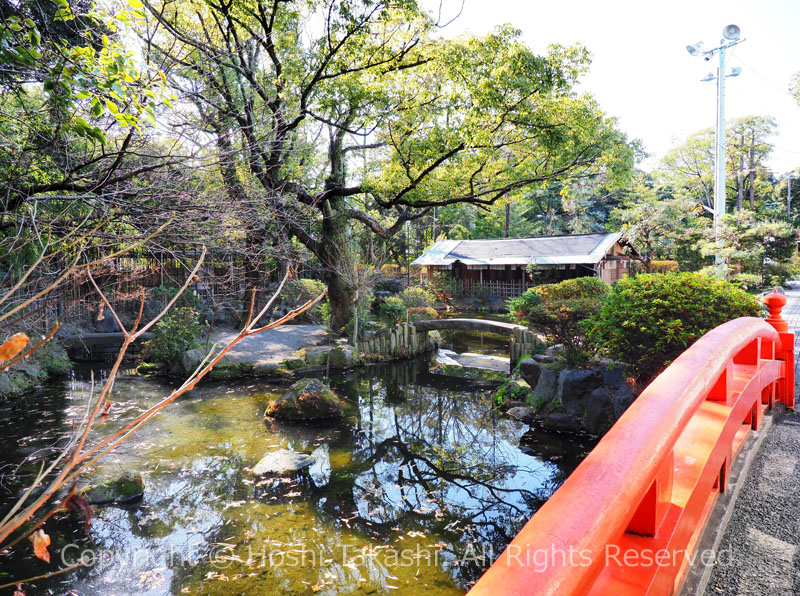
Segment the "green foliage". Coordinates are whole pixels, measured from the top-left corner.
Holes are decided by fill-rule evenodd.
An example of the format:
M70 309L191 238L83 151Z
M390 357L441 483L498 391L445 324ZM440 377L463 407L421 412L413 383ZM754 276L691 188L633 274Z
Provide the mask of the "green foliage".
M293 308L301 305L315 298L325 290L325 283L319 280L303 278L288 281L285 285L281 297L289 306Z
M407 309L409 322L413 323L419 321L430 320L438 318L438 314L436 310L429 306L422 306L420 307L411 307Z
M728 269L734 262L744 273L760 273L764 258L780 263L787 263L793 254L796 231L787 222L764 220L759 220L756 213L748 210L724 215L719 230L719 240L713 235L713 230L709 230L704 241L699 244L700 252L706 256L721 255Z
M548 398L544 396L539 396L532 399L529 398L533 396L529 396L528 402L530 406L535 410L533 411L539 412L548 401Z
M439 303L446 305L451 304L456 292L456 280L448 273L436 271L429 274L425 283L426 288L435 296Z
M501 406L505 405L508 401L526 401L527 396L529 391L528 387L519 384L516 379L511 378L507 378L498 388L494 395L493 399L496 405Z
M726 321L743 316L761 316L762 308L757 299L731 284L695 273L664 274L644 274L634 278L626 278L616 283L593 322L589 334L592 344L610 358L629 364L640 382L647 382L660 372L675 358L703 334Z
M406 308L427 307L431 307L436 303L436 298L431 292L419 287L409 287L402 291L399 296Z
M641 260L647 272L657 272L653 267L652 261L672 259L676 258L680 246L686 243L695 231L705 225L706 220L699 218L700 208L693 199L685 196L672 196L667 188L658 187L649 176L639 175L627 191L619 207L612 211L612 219L620 226L624 238L636 251L631 251L634 258Z
M289 281L285 284L281 297L282 301L291 308L296 308L317 297L325 290L325 283L315 279L302 278ZM312 308L297 319L301 321L311 322L320 324L325 323L329 320L329 309L326 317L325 309L319 303Z
M508 318L512 321L521 324L530 325L534 312L537 312L542 302L542 298L535 288L531 288L518 297L509 300L507 306L509 313Z
M579 299L599 299L607 295L610 289L609 285L596 277L581 277L573 279L567 280L554 284L550 284L539 286L533 288L541 297L544 303L551 303L568 300Z
M172 362L187 350L201 346L201 339L208 326L200 323L197 311L189 307L177 307L172 309L154 326L151 339L145 345L145 355L148 360L168 364Z
M761 286L762 280L760 275L747 273L739 273L731 277L730 282L731 284L748 292L758 290Z
M364 339L364 334L369 331L375 329L375 322L373 317L368 308L361 308L357 311L358 319L358 338L354 338L354 326L356 319L355 315L348 320L343 333L352 340L360 341Z
M572 366L580 364L588 358L588 338L584 330L583 322L597 312L600 308L602 299L609 293L609 285L595 277L583 277L552 284L538 286L529 290L520 297L509 301L509 318L516 322L532 326L542 331L550 342L562 344L567 365Z
M401 322L405 320L406 312L406 306L401 298L396 296L390 296L381 303L379 309L380 316L393 324Z
M62 375L68 373L73 367L72 363L63 347L53 341L49 341L39 348L34 354L35 359L49 375Z

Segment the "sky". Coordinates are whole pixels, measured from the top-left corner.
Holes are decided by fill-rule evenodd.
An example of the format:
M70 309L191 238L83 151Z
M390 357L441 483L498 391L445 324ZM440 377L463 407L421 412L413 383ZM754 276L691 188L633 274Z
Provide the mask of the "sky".
M607 115L618 118L620 128L631 138L641 139L650 157L640 166L647 170L657 167L661 156L695 132L716 126L716 84L700 80L709 72L715 73L719 62L717 55L708 62L687 53L686 46L703 40L704 49L719 47L725 25L737 24L745 41L726 53L727 70L738 65L743 70L739 76L726 78L725 120L754 115L775 117L778 125L777 134L771 139L774 149L768 164L778 177L800 166L800 108L787 92L792 73L800 71L800 0L464 0L462 14L442 31L446 37L467 34L481 35L506 22L521 30L525 44L542 54L550 43L583 45L592 53L592 66L579 87L593 94ZM423 6L435 15L441 10L441 22L447 22L461 11L462 0L423 0Z

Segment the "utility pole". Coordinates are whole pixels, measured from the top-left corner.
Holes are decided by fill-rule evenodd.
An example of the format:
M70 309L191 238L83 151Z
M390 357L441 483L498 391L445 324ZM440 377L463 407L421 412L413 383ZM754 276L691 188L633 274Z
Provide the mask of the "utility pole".
M715 210L714 214L715 234L718 243L720 240L720 228L726 209L726 158L725 145L726 141L724 112L725 82L725 44L719 49L719 65L717 75L717 87L718 97L716 162L717 170L715 178ZM722 263L722 257L718 254L715 261L719 267Z
M720 42L720 46L706 51L702 50L702 42L687 46L687 51L694 56L703 56L705 60L709 60L715 53L719 55L719 64L716 76L717 88L716 154L715 159L716 168L714 190L714 230L717 243L721 243L720 229L726 206L726 146L724 111L725 103L725 77L730 76L738 76L742 68L735 67L729 75L725 69L725 55L727 49L745 41L740 35L740 28L735 25L728 25L722 31L723 38ZM715 258L715 263L720 274L724 274L724 260L719 251ZM714 80L714 76L710 74L702 80L707 81Z
M787 178L787 218L791 220L791 172Z

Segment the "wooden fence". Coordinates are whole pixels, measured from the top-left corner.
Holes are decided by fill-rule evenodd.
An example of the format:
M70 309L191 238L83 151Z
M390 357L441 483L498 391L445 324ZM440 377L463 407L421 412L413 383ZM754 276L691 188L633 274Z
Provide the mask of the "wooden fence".
M468 296L494 296L503 300L518 297L536 284L528 280L521 282L497 281L487 281L455 280L453 286L454 295L459 297Z

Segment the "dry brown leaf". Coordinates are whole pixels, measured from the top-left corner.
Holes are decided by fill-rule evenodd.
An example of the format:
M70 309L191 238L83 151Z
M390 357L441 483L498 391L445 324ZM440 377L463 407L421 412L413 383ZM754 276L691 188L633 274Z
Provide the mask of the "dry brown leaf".
M104 421L108 419L110 410L112 403L110 400L106 402L104 409L101 415L101 420Z
M87 534L90 528L93 511L92 507L87 498L82 494L73 491L64 502L63 507L68 510L76 512L83 520L87 532Z
M0 346L0 364L4 362L12 359L16 356L26 347L29 342L29 337L24 333L18 333L13 335Z
M41 529L36 530L29 538L33 546L35 556L49 563L50 561L50 556L47 548L51 542L50 537Z

